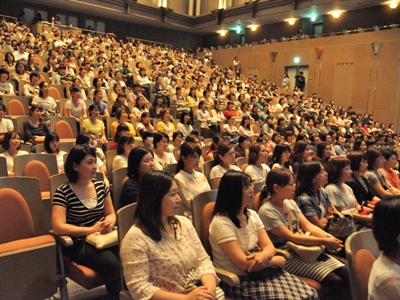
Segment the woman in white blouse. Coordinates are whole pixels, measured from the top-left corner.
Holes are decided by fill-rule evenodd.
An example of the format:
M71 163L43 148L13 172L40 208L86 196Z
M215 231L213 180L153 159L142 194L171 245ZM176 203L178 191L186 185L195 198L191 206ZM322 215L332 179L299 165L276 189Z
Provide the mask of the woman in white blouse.
M238 129L241 135L246 135L250 137L251 138L259 136L257 135L259 134L255 134L251 126L251 120L249 116L245 115L242 118L241 124L240 125Z
M240 133L236 126L234 125L235 121L235 117L232 115L228 115L227 119L227 123L223 125L223 131L225 136L227 135L231 137L232 140L230 141L233 143L237 143Z
M79 98L81 94L80 88L74 86L74 87L71 88L71 100L68 100L65 105L65 111L66 109L65 115L71 117L72 117L76 120L78 128L79 128L79 124L81 116L83 118L87 117L87 110L85 102Z
M169 139L166 133L162 132L158 132L160 133L155 133L153 137L154 153L154 169L157 170L162 170L168 165L172 164L177 163L175 158L173 154L166 151L168 146L168 143Z
M214 100L214 107L211 111L212 121L216 123L221 121L225 121L226 119L223 113L223 112L220 107L222 106L218 100Z
M44 81L39 84L39 87L40 91L38 96L33 97L32 104L36 104L41 105L44 112L54 113L56 110L56 105L57 107L55 100L50 96L49 95L49 84L45 81Z
M203 247L190 221L182 216L177 216L180 209L181 201L177 185L172 176L166 172L152 171L143 176L140 183L138 202L135 217L136 222L128 232L122 242L120 252L125 280L128 290L134 299L217 299L222 291L215 288L218 282L212 262Z
M56 156L58 169L59 173L63 173L64 171L64 156L67 152L59 150L59 145L60 147L59 137L56 132L51 132L46 135L46 136L44 140L44 144L45 152L41 153L53 154Z
M210 179L213 188L218 188L222 177L228 170L234 170L241 171L241 169L235 165L235 150L232 144L220 143L218 146L217 152L214 158L216 164L211 170L210 175Z
M201 155L201 150L196 144L192 143L183 143L180 148L180 159L179 159L176 171L175 179L179 188L180 194L182 200L184 205L189 209L192 207L192 201L194 197L203 192L209 191L210 187L207 179L204 174L195 170L198 168L199 163L199 159Z
M112 170L114 170L127 167L128 163L128 158L129 154L134 147L135 140L134 139L131 134L127 133L120 136L117 142L117 154L114 158L112 165Z
M134 118L139 119L144 112L149 112L146 106L146 99L141 95L140 95L137 100L133 109L132 110L132 114Z
M0 154L0 157L4 157L6 158L7 170L9 175L13 175L14 173L14 158L17 156L22 155L26 155L30 154L26 151L20 150L19 149L21 145L21 138L19 133L15 131L8 131L4 136L4 138L2 144L2 148L7 151Z
M351 178L352 171L350 167L350 159L343 157L333 157L328 163L326 170L328 174L328 184L325 188L333 205L340 211L345 211L352 214L354 220L362 223L367 226L371 226L372 220L372 214L363 213L363 208L357 201L352 189L345 182L350 180Z
M268 151L264 144L259 145L255 144L250 146L248 160L249 164L247 168L245 169L245 173L249 175L254 183L261 182L265 182L268 173L269 173L270 169L266 163L268 156Z
M180 122L177 127L177 131L181 131L184 137L189 136L193 129L193 126L189 123L191 123L191 117L189 112L187 111L183 111L181 114Z

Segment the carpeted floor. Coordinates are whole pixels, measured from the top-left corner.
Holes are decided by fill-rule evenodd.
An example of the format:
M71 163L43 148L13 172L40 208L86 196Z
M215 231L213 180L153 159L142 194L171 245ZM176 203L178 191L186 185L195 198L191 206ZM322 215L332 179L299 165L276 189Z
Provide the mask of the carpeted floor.
M104 299L104 296L108 294L104 285L91 290L87 290L68 278L67 279L68 283L67 283L69 299L72 300L99 300ZM53 299L57 300L61 299L59 292L53 296Z

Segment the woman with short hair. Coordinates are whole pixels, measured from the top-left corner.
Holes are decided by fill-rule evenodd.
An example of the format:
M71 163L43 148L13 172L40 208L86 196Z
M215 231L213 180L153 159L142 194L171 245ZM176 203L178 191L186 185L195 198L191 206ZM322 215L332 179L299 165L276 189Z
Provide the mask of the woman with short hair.
M15 131L8 131L4 136L4 138L2 142L2 147L5 151L4 152L0 154L0 157L4 157L6 158L7 170L8 173L11 177L14 173L14 157L22 155L26 155L30 154L26 151L22 150L20 150L21 142L21 138L19 133Z
M86 235L96 233L105 234L112 231L116 222L116 217L111 199L110 192L106 184L102 181L92 180L96 175L96 157L95 150L85 145L76 145L69 153L65 165L65 171L68 181L59 187L54 195L52 207L52 227L56 235L68 235L72 237L73 241L73 246L63 248L63 253L79 264L86 266L92 269L102 277L105 281L107 291L111 298L109 299L117 299L121 288L120 266L119 260L118 245L99 250L90 244L86 242Z
M201 151L199 147L195 144L186 142L180 146L180 158L178 162L176 170L176 174L174 178L179 188L181 199L187 210L191 210L192 206L192 202L195 197L199 194L210 190L210 186L207 179L203 173L196 171L199 165L199 159L201 155Z
M266 147L262 144L258 145L259 144L251 145L249 149L248 164L247 168L245 169L245 173L249 175L254 183L261 182L265 182L268 173L269 173L270 169L266 163L268 156L268 152Z
M400 296L400 270L399 266L400 256L400 246L398 241L400 233L400 197L397 195L388 197L375 206L373 221L373 234L379 248L382 252L373 264L368 283L368 299L375 300L383 300L398 299Z
M154 155L152 151L146 147L140 146L133 149L129 154L128 158L127 175L128 179L124 183L122 187L120 197L120 201L121 207L125 206L129 204L137 202L137 198L139 193L139 182L143 175L149 172L154 169Z
M352 189L346 183L351 177L352 170L350 168L350 161L348 158L340 157L336 157L331 159L327 166L328 180L328 184L325 189L329 196L333 204L338 211L345 211L351 214L354 220L369 226L371 225L372 215L363 215L363 208L357 201L354 194Z
M157 127L157 131L160 132L167 134L169 140L170 138L171 140L174 130L175 132L175 127L172 121L171 113L170 109L164 108L162 110L161 108L160 115L161 121L156 125Z
M386 178L379 169L384 166L384 158L382 150L374 147L370 147L366 152L367 166L367 170L364 174L365 177L371 185L374 195L382 199L386 196L399 193L391 188L391 186L386 179Z
M366 159L365 152L358 150L354 150L349 153L347 157L350 161L350 167L352 171L351 178L345 183L350 186L359 204L367 206L370 200L375 200L380 201L379 197L374 196L371 185L368 181L364 176L364 175L367 170L367 164Z
M120 136L117 143L117 154L114 158L112 165L112 170L116 170L120 168L124 168L127 167L128 163L128 158L129 154L134 147L135 141L131 134L127 133Z
M63 173L64 171L64 155L68 152L62 151L59 148L60 144L59 137L56 132L51 132L47 134L45 138L44 143L45 152L42 153L54 154L56 156L58 169L59 173Z
M158 132L153 135L154 155L154 165L155 163L154 169L157 170L162 170L168 165L177 163L175 158L173 154L166 151L169 142L169 138L167 134L163 132Z

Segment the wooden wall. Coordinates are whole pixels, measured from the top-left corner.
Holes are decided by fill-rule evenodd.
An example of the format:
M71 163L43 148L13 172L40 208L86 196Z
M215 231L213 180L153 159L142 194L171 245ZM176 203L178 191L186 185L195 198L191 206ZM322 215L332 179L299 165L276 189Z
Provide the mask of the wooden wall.
M317 92L327 104L333 98L337 104L350 105L358 112L363 113L367 112L374 114L374 119L379 120L387 124L393 122L400 128L400 29L391 29L389 30L379 31L286 42L274 43L249 47L216 50L212 51L214 60L224 67L229 67L232 63L234 56L238 56L241 62L242 70L245 75L249 73L258 73L260 78L275 81L280 85L286 67L301 66L308 66L307 93ZM382 42L378 54L374 55L372 43ZM316 47L323 47L323 52L319 60L316 56ZM271 51L278 52L275 63L271 59ZM294 57L300 57L300 63L294 63Z

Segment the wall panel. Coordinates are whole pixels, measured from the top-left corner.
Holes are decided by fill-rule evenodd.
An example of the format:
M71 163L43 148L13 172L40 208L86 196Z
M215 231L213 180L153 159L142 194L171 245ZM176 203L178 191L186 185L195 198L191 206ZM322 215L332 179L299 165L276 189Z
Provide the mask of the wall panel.
M308 76L306 84L308 95L315 91L328 103L332 98L338 103L346 106L351 105L356 111L361 113L366 112L374 114L375 118L389 123L393 122L400 124L400 44L400 29L389 29L391 30L380 31L288 42L284 42L230 49L225 49L213 51L213 58L224 67L230 67L234 56L239 56L244 72L249 68L260 67L259 73L260 79L267 79L274 80L280 85L286 66L296 66L292 59L296 56L302 58L298 65L308 66ZM383 42L378 55L374 55L371 43L378 41ZM323 47L323 52L320 59L316 57L315 47ZM270 51L278 52L275 62L271 62Z

